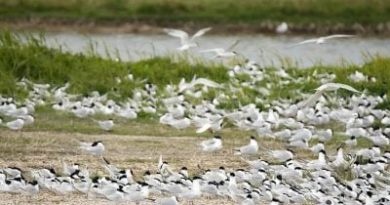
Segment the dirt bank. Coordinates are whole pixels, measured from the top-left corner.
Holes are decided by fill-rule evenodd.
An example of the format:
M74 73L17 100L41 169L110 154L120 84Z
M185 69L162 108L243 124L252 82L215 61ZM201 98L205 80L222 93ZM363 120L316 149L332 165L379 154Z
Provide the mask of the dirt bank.
M177 23L160 25L153 23L135 22L125 23L121 22L99 23L91 21L75 21L31 19L29 20L0 20L0 28L21 31L44 31L53 32L73 31L85 33L133 33L152 34L161 33L163 28L167 27L184 29L190 31L194 31L200 28L209 26L213 27L212 33L219 34L239 34L274 33L277 24L268 21L253 25L254 24L226 24L222 25L218 24L198 24L190 22L186 23ZM341 23L333 25L323 26L325 25L316 25L315 23L305 24L289 24L289 31L287 34L320 34L343 33L363 35L369 35L390 36L390 22L386 23L380 23L376 25L364 25L360 24L346 25Z

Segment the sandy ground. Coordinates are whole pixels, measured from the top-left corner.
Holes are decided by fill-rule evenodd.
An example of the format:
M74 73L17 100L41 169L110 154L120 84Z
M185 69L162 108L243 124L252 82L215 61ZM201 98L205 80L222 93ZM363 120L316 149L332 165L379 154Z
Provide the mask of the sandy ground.
M0 194L0 205L31 205L29 204L37 205L50 205L54 204L67 205L87 205L91 204L96 205L127 205L136 204L130 202L124 203L120 203L109 201L102 199L88 199L86 196L78 194L74 194L62 196L55 195L47 192L43 192L38 195L32 198L27 196L7 194ZM226 205L235 204L231 200L225 199L206 199L202 198L204 199L195 200L193 204L200 205ZM153 201L144 202L138 204L140 205L150 205L154 204ZM191 204L181 200L180 204Z
M87 141L102 140L106 148L105 156L112 164L116 164L120 167L131 167L137 177L141 177L146 170L156 171L159 154L163 155L164 160L168 161L173 169L178 170L183 166L187 166L191 175L201 172L200 168L205 169L215 169L222 165L229 170L241 168L247 165L238 157L233 155L233 148L247 143L248 139L240 139L230 138L224 139L224 149L214 154L200 152L199 143L205 138L195 137L166 137L113 135L109 134L99 135L72 134L45 132L16 132L2 131L0 134L0 167L13 166L17 166L27 171L36 168L53 167L57 170L61 170L61 161L63 160L69 163L74 163L76 162L88 167L92 175L94 174L105 175L102 166L102 161L100 158L87 155L78 150L78 141ZM32 198L27 196L0 193L0 204L105 204L117 204L105 200L89 199L84 195L74 194L66 196L59 196L45 191ZM194 202L197 204L235 204L227 199L203 199ZM270 146L275 147L282 146L272 140L258 141L265 146ZM145 204L152 204L152 202L148 202Z

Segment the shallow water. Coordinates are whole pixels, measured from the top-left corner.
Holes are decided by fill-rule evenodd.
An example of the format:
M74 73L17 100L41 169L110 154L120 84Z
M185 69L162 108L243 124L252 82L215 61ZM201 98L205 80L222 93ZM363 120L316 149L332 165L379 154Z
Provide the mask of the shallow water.
M280 36L258 35L243 35L239 36L219 35L207 35L198 39L200 47L191 51L191 56L199 56L204 59L211 60L213 54L209 53L199 53L200 50L214 48L227 48L238 39L241 42L233 49L242 55L263 65L281 65L281 59L286 60L300 67L309 67L315 64L330 65L338 65L344 63L362 64L369 59L368 56L373 55L390 56L390 38L379 38L371 37L367 38L359 37L344 39L331 40L327 44L317 45L311 44L289 48L289 46L296 43L314 37L312 36ZM122 60L129 60L134 61L155 56L163 56L172 55L179 52L175 49L179 46L179 40L175 38L165 35L118 34L90 34L86 35L77 33L47 33L45 35L49 46L54 47L61 46L64 50L74 52L86 52L90 47L92 41L98 53L103 56L107 56L107 50L115 56L119 56Z

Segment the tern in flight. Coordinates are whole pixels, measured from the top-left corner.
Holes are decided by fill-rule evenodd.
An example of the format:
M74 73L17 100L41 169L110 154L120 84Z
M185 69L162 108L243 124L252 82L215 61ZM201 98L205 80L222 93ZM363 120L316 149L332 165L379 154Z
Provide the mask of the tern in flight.
M165 32L169 35L175 37L180 38L181 46L178 48L177 49L181 51L189 50L189 49L194 47L198 47L198 45L194 40L199 37L203 35L210 30L211 30L211 27L207 27L209 28L204 28L198 31L191 37L190 37L188 33L184 31L175 29L164 29L164 33Z
M239 40L236 40L233 44L226 49L222 48L207 49L205 50L199 51L202 53L214 52L216 55L212 58L226 58L233 57L237 55L237 52L231 50L239 43Z
M295 44L288 47L293 47L302 45L312 43L319 44L323 44L328 40L336 38L347 38L354 37L354 35L337 34L335 35L326 36L322 37L316 38L306 40Z
M302 106L304 107L309 106L319 99L322 95L324 93L328 91L335 91L341 88L352 92L359 93L359 91L352 87L348 85L339 83L326 83L317 88L316 87L316 92L312 95L304 102Z

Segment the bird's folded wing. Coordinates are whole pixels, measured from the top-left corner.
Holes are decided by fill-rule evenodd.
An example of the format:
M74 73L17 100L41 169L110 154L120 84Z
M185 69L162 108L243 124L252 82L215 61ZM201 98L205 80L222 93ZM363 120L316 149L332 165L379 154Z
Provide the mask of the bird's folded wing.
M211 127L211 123L207 123L203 125L203 126L196 130L196 133L202 133L209 129Z
M201 145L204 147L207 147L212 145L216 143L215 142L213 139L209 139L211 140L202 141Z
M251 152L253 148L251 147L253 146L247 145L245 146L244 146L239 149L241 152L242 153L246 153Z

